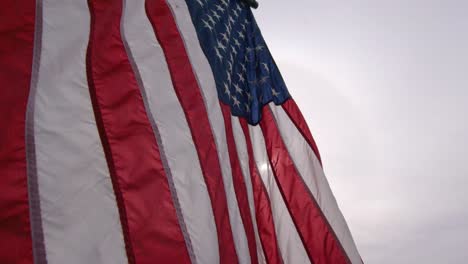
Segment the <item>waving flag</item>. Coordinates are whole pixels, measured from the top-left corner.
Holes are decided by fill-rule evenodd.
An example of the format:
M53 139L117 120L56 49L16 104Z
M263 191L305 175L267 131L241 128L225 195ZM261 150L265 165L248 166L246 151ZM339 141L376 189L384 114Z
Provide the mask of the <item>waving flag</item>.
M0 216L0 263L300 263L358 263L362 262L347 226L323 173L319 153L305 121L288 91L248 6L239 0L4 0L0 12Z

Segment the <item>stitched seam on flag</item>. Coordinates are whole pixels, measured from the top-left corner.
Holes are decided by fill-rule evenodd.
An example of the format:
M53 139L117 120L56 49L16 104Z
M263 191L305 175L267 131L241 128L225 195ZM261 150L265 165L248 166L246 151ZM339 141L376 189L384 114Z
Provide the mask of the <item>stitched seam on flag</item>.
M285 102L285 103L281 105L283 109L297 129L308 143L312 149L316 156L321 166L323 167L323 166L320 153L318 149L318 147L310 131L308 132L310 135L310 139L309 137L306 133L300 126L297 119L293 117L291 112L286 105L289 100L289 103L293 101L292 97L290 99ZM302 115L302 114L299 113L300 117L303 121L305 126L307 126L307 124Z
M26 150L27 174L28 193L30 210L29 208L32 242L32 247L34 263L43 264L47 263L42 222L38 176L37 170L35 142L35 128L34 124L35 102L37 89L42 46L42 35L43 11L42 0L37 0L35 4L36 9L35 18L34 46L33 51L33 59L31 75L30 90L26 112L26 122L25 130L26 142L25 146Z
M153 133L157 143L161 159L168 182L171 195L183 236L186 244L190 259L193 264L197 264L192 244L183 215L173 177L172 172L169 166L158 127L150 110L148 98L146 93L141 75L136 63L125 35L124 24L124 11L128 0L123 0L123 9L121 21L121 37L131 66L135 76L140 93L142 97L147 117L151 125Z
M335 232L332 228L328 220L325 216L321 208L318 204L314 196L309 189L304 181L303 177L297 168L296 164L293 162L292 163L296 172L299 177L300 181L305 189L309 195L314 205L319 212L321 217L325 223L329 231L332 235L339 248L347 263L351 263L349 257L343 247ZM270 113L272 117L272 120L274 124L278 134L284 146L286 145L284 141L283 137L278 127L277 121L269 105L268 104L267 109ZM308 247L307 247L301 232L298 232L309 256L312 262L312 257L309 253ZM272 169L273 174L275 175L275 179L279 187L280 186L276 171ZM288 155L290 160L293 161L289 150L285 146L285 151L286 151ZM282 188L279 188L284 200L285 200L285 195L283 192ZM269 160L271 165L273 169L274 168L270 156ZM298 230L296 222L293 216L292 218L295 225ZM289 206L287 206L288 210L292 216Z
M111 147L108 140L97 98L96 90L93 79L92 64L92 60L94 37L95 15L93 11L93 7L92 0L87 0L89 8L91 21L90 22L90 34L86 57L86 70L90 95L97 126L106 158L109 171L115 195L123 233L125 247L129 264L135 264L135 257L133 248L131 241L126 210L123 197L117 177L114 163L111 151Z

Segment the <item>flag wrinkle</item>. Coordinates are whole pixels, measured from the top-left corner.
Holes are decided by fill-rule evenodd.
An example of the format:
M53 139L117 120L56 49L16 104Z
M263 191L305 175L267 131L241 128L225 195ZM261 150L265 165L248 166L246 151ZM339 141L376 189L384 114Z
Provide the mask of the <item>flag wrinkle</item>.
M43 17L42 0L37 0L35 6L35 20L34 43L32 70L30 89L26 112L26 127L25 131L26 139L26 153L28 184L28 191L30 212L33 255L34 262L38 264L43 264L47 263L44 237L42 224L41 211L38 177L36 159L34 124L35 106L35 100L37 92L39 69L42 45L42 29Z

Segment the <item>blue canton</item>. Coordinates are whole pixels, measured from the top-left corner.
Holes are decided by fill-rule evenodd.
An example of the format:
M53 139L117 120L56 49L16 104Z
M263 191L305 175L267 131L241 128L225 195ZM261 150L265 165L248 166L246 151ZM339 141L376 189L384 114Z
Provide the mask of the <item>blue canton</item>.
M249 7L239 0L186 0L194 24L203 50L211 66L215 78L219 99L229 106L233 115L246 118L250 124L258 124L261 119L262 107L272 101L278 105L284 103L290 96L279 71L267 47Z

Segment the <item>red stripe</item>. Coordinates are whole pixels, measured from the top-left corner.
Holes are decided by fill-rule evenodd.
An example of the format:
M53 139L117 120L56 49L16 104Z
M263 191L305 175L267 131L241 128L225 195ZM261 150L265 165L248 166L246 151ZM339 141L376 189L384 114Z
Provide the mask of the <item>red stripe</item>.
M122 13L122 1L108 1L88 0L91 12L91 34L87 57L88 80L97 122L106 156L118 204L122 224L128 259L130 263L189 263L190 259L178 221L169 186L161 159L157 143L144 107L144 103L122 41L120 29L120 20Z
M31 231L29 214L27 168L25 138L25 123L26 111L30 86L33 56L34 42L35 12L35 1L14 0L2 1L0 12L0 81L1 85L0 92L0 263L33 263L33 257Z
M211 202L217 230L220 259L220 263L237 263L238 259L236 253L229 218L226 195L215 141L211 129L203 98L184 45L183 41L171 12L170 8L165 0L147 0L145 6L147 15L153 27L156 36L164 52L171 76L174 88L185 114L199 158L201 168L207 187Z
M251 216L249 203L247 193L247 188L245 183L243 174L241 169L232 128L230 107L220 102L225 124L226 136L233 179L233 183L240 212L244 227L246 232L251 260L251 263L258 263L258 258L253 224Z
M269 107L264 107L263 111L263 118L260 124L264 137L267 151L274 175L284 200L310 259L316 264L329 263L350 263L348 258L342 247L328 223L320 208L302 180L292 160L277 128L276 123Z
M263 249L268 264L278 264L283 263L279 250L272 213L270 202L267 192L260 177L260 175L255 164L252 145L247 120L239 118L243 130L246 141L247 149L249 157L249 166L253 190L256 217L258 230Z
M317 145L303 116L296 103L293 99L289 99L284 104L283 102L282 107L290 119L294 124L298 130L303 136L310 146L314 152L320 163L322 165L321 157Z

